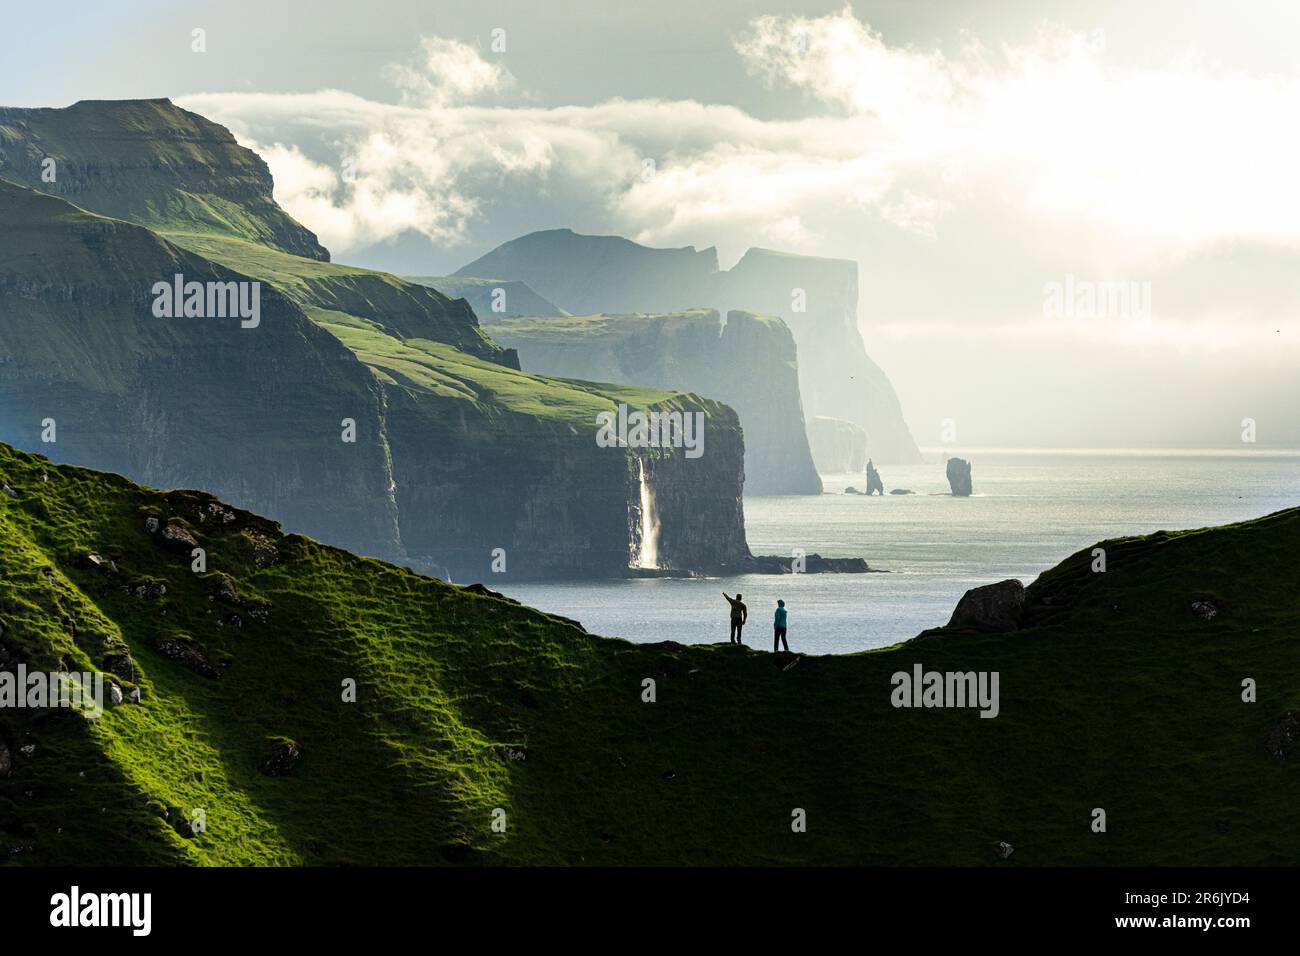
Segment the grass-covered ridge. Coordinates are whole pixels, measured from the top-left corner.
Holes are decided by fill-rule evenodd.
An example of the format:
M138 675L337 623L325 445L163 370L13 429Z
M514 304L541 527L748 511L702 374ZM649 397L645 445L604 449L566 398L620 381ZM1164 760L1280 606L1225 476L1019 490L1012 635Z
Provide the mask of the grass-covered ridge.
M114 667L124 688L141 687L142 703L113 706L97 723L64 713L0 710L0 734L13 766L0 780L0 847L7 863L787 863L986 864L1291 863L1300 840L1300 769L1270 756L1264 740L1284 712L1300 708L1299 508L1228 527L1107 542L1108 572L1095 575L1087 548L1031 585L1023 630L1002 634L946 628L879 652L806 658L786 671L752 648L645 646L591 636L569 622L315 543L197 492L160 492L0 446L0 655L38 669ZM890 675L918 663L935 670L998 670L1001 716L988 721L972 710L892 709ZM300 759L285 776L266 776L258 766L287 739L300 747ZM207 549L208 572L194 574L182 531ZM208 830L193 835L185 821L193 807L205 808ZM990 847L999 839L1016 846L1010 861L997 863ZM1089 832L1093 807L1107 810L1108 833ZM1241 702L1241 680L1258 681L1258 703ZM792 809L807 811L807 833L791 832ZM1211 621L1190 610L1201 599L1220 608ZM642 702L644 679L656 680L657 702ZM492 832L493 809L506 810L506 832ZM342 701L346 678L357 681L356 703Z
M62 109L0 108L0 177L58 196L106 216L135 222L158 232L238 237L316 259L328 259L328 254L312 234L274 203L270 172L261 157L239 145L227 129L203 117L180 108L165 99L109 101L82 101Z

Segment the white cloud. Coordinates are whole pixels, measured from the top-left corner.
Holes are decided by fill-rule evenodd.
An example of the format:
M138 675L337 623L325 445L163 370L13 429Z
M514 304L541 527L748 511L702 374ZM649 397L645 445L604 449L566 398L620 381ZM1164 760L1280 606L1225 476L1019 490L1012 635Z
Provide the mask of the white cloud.
M441 105L472 100L486 93L498 92L513 85L515 79L504 66L488 62L472 47L462 42L442 37L423 37L421 41L420 56L410 64L390 64L384 72L409 103Z
M717 245L724 259L760 242L814 253L863 257L857 242L866 225L933 246L958 229L961 247L1049 250L1064 271L1137 279L1166 274L1181 260L1216 243L1241 242L1300 248L1300 191L1292 186L1300 160L1300 80L1295 76L1231 73L1191 57L1156 68L1113 62L1091 36L1046 27L1031 44L993 49L973 41L952 52L894 47L847 9L819 18L759 17L735 43L737 54L763 82L804 90L822 114L794 120L761 119L731 106L647 99L552 107L474 105L466 101L510 88L514 77L466 44L440 38L423 39L417 60L388 69L403 101L389 104L334 90L305 94L207 93L184 98L183 104L232 127L269 160L281 202L339 254L415 231L444 247L467 242L482 219L513 205L546 202L596 210L607 229L658 245ZM346 159L355 161L356 182L342 178ZM1035 290L1046 277L1032 274L1024 287ZM654 175L642 176L646 159L654 160Z

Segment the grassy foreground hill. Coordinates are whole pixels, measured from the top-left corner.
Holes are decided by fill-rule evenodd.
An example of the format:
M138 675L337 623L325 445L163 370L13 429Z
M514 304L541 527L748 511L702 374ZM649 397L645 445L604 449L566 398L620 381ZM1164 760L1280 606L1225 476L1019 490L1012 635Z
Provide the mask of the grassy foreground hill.
M154 492L117 476L61 465L0 445L0 669L107 669L126 694L95 721L69 711L0 710L0 854L7 864L710 864L1256 864L1293 862L1300 839L1300 770L1283 715L1300 706L1299 508L1229 527L1106 542L1109 571L1093 574L1088 548L1033 583L1019 630L999 634L949 627L878 652L807 658L784 670L772 655L737 646L638 645L589 635L572 622L319 544L195 491ZM984 720L972 709L893 709L890 676L918 662L927 669L1000 672L1000 716ZM190 569L193 545L207 549L207 572ZM1096 807L1107 810L1107 833L1089 831ZM1258 702L1241 701L1242 679L1258 682ZM999 839L1016 847L1004 863L991 850ZM1208 621L1191 607L1208 600L1219 612ZM806 812L807 832L791 831L794 810ZM207 827L195 834L188 821L202 807ZM655 680L656 702L643 701L644 680ZM344 702L346 680L356 681L356 702ZM495 810L504 811L505 832L492 829Z

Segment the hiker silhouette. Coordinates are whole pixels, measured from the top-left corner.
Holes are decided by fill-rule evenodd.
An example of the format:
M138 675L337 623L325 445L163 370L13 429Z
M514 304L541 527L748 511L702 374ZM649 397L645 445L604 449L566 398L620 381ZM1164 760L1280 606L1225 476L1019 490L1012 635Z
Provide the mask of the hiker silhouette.
M730 603L730 635L729 642L738 644L742 644L742 629L747 620L747 606L741 601L742 596L739 592L734 599L723 593L723 597Z
M784 600L778 600L774 618L774 640L773 653L777 652L783 648L788 654L789 650L787 639L787 612Z

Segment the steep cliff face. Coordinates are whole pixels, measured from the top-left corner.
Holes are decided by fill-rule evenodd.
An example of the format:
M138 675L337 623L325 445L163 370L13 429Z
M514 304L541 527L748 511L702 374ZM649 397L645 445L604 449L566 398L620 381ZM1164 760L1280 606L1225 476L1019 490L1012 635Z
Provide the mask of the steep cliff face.
M739 503L743 471L740 430L733 412L715 402L661 390L600 387L521 374L516 354L486 336L467 301L381 273L331 263L306 232L274 206L264 164L217 126L160 100L117 104L85 103L64 111L6 111L0 127L5 167L29 176L35 158L55 153L59 188L75 189L81 209L47 193L0 181L0 437L64 460L117 470L152 484L201 486L331 543L428 567L458 580L496 573L495 551L504 554L502 575L518 577L628 573L644 484L628 477L641 448L598 446L596 414L613 409L688 406L708 421L709 460L673 461L679 450L654 450L648 494L662 493L656 519L662 531L661 562L666 567L710 567L748 555ZM227 280L260 289L262 316L256 328L241 328L239 319L162 319L150 313L152 287L180 273L189 281ZM46 418L57 421L57 445L41 441ZM155 229L104 218L95 212L137 218ZM674 489L694 483L694 498Z
M848 420L813 415L808 422L809 445L818 470L822 474L862 473L867 460L867 439L865 430Z
M47 196L0 181L0 214L8 225L0 243L0 440L43 451L53 459L119 471L153 485L212 488L242 506L261 508L291 528L365 553L403 560L455 579L622 575L634 561L641 495L631 462L645 454L661 537L658 567L709 567L748 555L738 501L743 480L742 439L735 413L715 402L655 390L589 386L521 374L502 358L514 354L492 343L482 358L430 339L439 317L379 309L383 322L331 309L302 308L270 279L236 273L133 225L95 216ZM627 407L699 411L706 422L705 455L688 461L680 449L600 448L597 413ZM239 319L159 318L152 315L152 287L179 272L189 281L261 281L259 326L241 329ZM375 306L342 297L352 286L310 276L305 288L364 313ZM351 419L356 441L343 441L343 419ZM41 441L50 421L55 442Z
M437 356L437 349L427 346L398 353L362 353L377 371L387 396L389 437L404 544L413 562L437 574L451 573L457 580L497 580L624 575L630 567L701 569L747 558L742 509L743 439L736 413L718 402L660 391L550 380L493 367L481 361ZM689 457L687 448L601 445L597 416L604 411L616 416L620 408L698 415L704 431L699 456ZM428 388L413 371L423 364L443 377L450 388ZM547 405L552 414L538 416L537 404Z
M239 145L226 128L163 100L83 101L64 109L0 108L0 177L68 200L83 208L159 230L237 236L311 259L326 260L330 257L311 232L287 215L272 199L272 179L264 160Z
M790 328L798 347L803 414L842 418L854 422L868 434L868 453L884 464L920 462L920 454L905 423L898 399L888 378L868 356L857 325L858 281L856 262L751 249L731 271L718 271L715 250L651 249L618 237L580 236L567 229L534 233L508 242L457 271L456 276L492 276L523 281L549 299L573 313L623 313L697 308L734 309L782 317Z
M735 306L781 314L788 322L799 346L803 375L800 382L807 414L844 418L857 424L867 432L867 454L883 464L917 463L922 459L903 417L899 400L885 373L868 357L857 323L858 271L856 262L785 254L761 249L751 249L722 279L723 296Z
M736 410L744 431L745 491L750 494L818 494L823 489L808 448L799 393L796 353L793 337L780 319L732 311L724 326L716 310L693 310L666 314L486 318L486 328L496 341L517 351L526 371L569 378L583 378L692 392L718 399Z
M0 440L41 451L53 459L120 472L159 487L206 487L245 507L263 509L295 529L383 557L401 552L395 507L383 490L391 482L382 438L380 389L365 367L286 298L269 289L262 289L260 325L242 329L239 318L156 318L152 313L152 285L177 273L197 282L239 280L240 276L174 246L140 227L88 214L60 200L0 182L0 382ZM341 420L347 416L359 424L356 444L341 441Z

